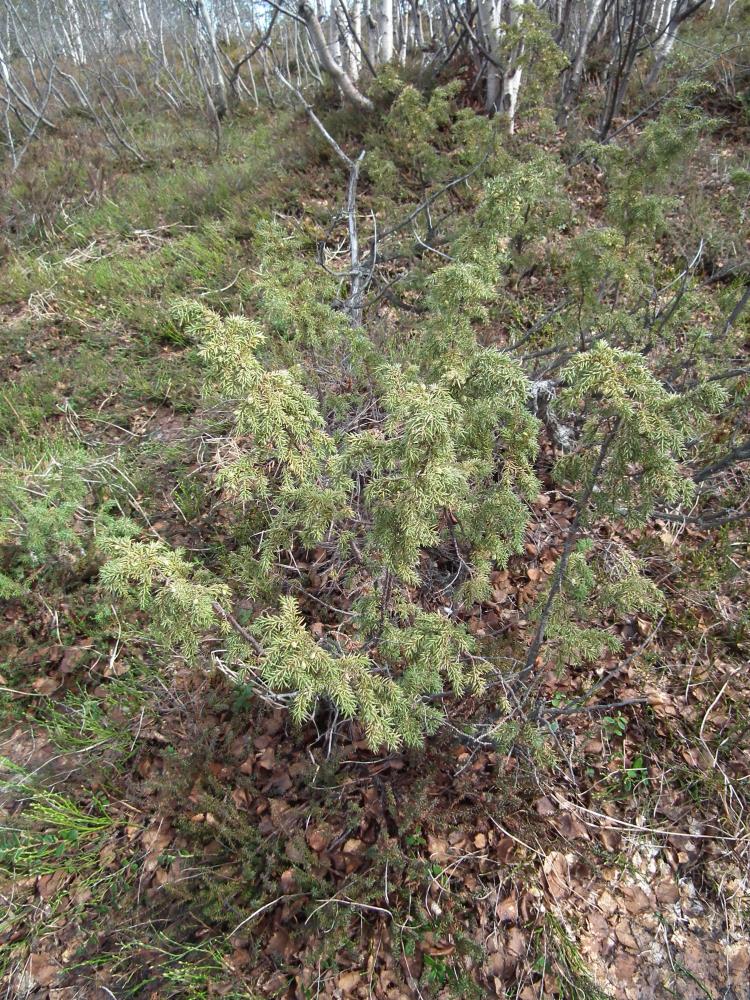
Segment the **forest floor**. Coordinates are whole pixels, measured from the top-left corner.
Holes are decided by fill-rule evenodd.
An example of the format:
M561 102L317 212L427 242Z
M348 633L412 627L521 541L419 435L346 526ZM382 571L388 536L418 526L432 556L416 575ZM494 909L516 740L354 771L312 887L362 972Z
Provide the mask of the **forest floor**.
M664 618L622 622L623 652L565 673L539 667L557 753L546 770L521 754L465 745L447 728L422 751L373 756L355 729L297 729L206 665L202 671L132 635L98 585L95 568L39 567L39 585L0 608L0 808L4 826L0 838L0 976L7 998L107 998L520 997L747 1000L750 996L748 568L750 561L731 530L710 533L658 523L649 537L649 567L671 598ZM221 532L214 500L203 473L211 454L195 350L168 323L164 303L178 293L226 304L253 263L247 242L254 220L271 211L325 220L341 198L341 181L299 119L257 116L228 125L222 159L214 160L197 128L164 138L164 156L152 171L91 172L68 182L92 192L90 206L72 205L41 238L13 241L0 266L0 427L4 453L43 463L54 440L106 455L107 479L96 495L139 513L159 536L188 549ZM546 477L524 553L493 578L493 600L472 611L470 629L510 658L529 637L528 611L558 558L573 508ZM699 187L719 198L724 162L742 156L719 134L695 156ZM300 556L301 569L314 581L316 552ZM597 192L581 184L581 198L597 213ZM534 292L554 298L555 286L540 278ZM478 706L467 697L457 716L470 718ZM44 171L35 162L24 198Z

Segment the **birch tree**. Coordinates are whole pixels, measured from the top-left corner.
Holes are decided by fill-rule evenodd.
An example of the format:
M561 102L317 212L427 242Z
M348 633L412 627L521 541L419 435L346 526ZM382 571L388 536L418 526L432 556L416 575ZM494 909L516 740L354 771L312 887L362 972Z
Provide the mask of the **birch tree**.
M485 79L485 107L488 112L493 112L498 109L503 80L502 67L502 48L500 35L502 20L503 0L478 0L478 14L482 38L486 47L484 55L486 60Z
M521 31L523 14L522 12L523 0L507 0L506 13L506 21L513 35L517 36L507 60L503 76L501 104L502 111L507 115L509 132L514 134L517 108L521 85L522 73L521 59L524 52L524 44Z
M375 61L377 66L388 63L393 59L394 51L394 33L393 0L377 0L376 15L376 44Z
M358 107L364 110L371 110L372 102L358 90L356 85L336 56L325 36L320 20L311 5L304 0L298 8L299 15L307 28L313 48L322 68L331 76L345 98Z
M580 88L586 58L593 33L601 12L604 0L590 0L587 11L584 5L581 27L579 33L572 65L564 80L558 115L558 124L562 126L566 125L574 101Z

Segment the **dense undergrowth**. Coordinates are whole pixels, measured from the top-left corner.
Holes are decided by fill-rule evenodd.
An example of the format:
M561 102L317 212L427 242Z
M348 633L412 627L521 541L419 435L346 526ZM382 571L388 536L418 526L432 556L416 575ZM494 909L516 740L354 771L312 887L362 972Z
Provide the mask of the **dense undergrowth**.
M225 125L220 157L198 122L131 123L150 159L136 170L93 150L84 171L67 154L86 128L37 143L4 195L0 507L4 820L0 856L6 912L0 923L0 969L9 996L191 997L320 996L607 996L635 982L640 996L747 995L747 676L747 436L747 261L749 173L746 118L714 106L711 85L665 85L659 108L606 147L559 134L540 110L509 140L455 84L429 93L384 72L370 121L341 110L325 115L326 126L353 156L365 148L358 191L359 239L372 265L358 302L352 303L344 196L348 177L316 129L293 111L237 116ZM651 947L648 971L634 958Z

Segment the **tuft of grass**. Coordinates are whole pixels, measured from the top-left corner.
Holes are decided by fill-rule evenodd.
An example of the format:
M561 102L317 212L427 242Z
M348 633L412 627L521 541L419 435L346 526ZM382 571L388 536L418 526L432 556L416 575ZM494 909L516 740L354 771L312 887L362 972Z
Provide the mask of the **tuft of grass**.
M0 758L0 768L14 774L13 779L0 782L0 792L7 796L21 798L21 807L7 818L0 844L0 872L14 880L32 878L61 870L73 874L95 871L99 866L99 853L112 834L117 822L110 814L106 800L95 794L88 796L85 806L79 804L70 796L33 785L31 776L5 758Z
M563 1000L612 1000L612 997L598 986L574 941L560 920L553 913L546 913L544 920L544 932L547 946L554 960L555 970L558 976Z
M116 755L118 764L123 764L134 750L135 739L127 724L117 724L111 716L112 705L105 704L86 693L68 695L64 702L51 704L44 711L43 724L53 743L62 754L95 752L100 759L105 751L111 751Z

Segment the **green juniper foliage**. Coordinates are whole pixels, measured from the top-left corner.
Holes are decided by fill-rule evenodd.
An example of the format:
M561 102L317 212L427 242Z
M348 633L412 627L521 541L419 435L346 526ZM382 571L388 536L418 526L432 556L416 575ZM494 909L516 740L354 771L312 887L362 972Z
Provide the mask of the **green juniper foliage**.
M651 372L642 354L611 347L601 339L588 351L576 355L562 372L566 387L561 403L585 413L580 447L575 453L561 458L555 469L557 479L589 484L596 463L599 443L610 435L611 441L592 496L592 507L598 513L609 513L623 518L627 524L635 526L643 522L657 501L672 503L688 502L695 488L680 468L679 459L685 454L687 441L708 415L719 408L726 394L719 383L708 383L681 394L669 392Z
M182 552L172 549L163 542L137 542L128 538L104 536L100 544L110 557L101 570L102 581L117 596L130 598L143 610L148 610L156 638L168 645L180 646L188 656L197 656L200 638L219 620L215 607L219 600L228 600L229 588L186 560Z
M390 204L402 195L405 183L419 192L449 180L457 174L476 167L496 148L496 133L489 121L468 109L456 110L454 100L463 87L459 81L435 88L429 96L424 95L415 87L393 77L391 69L387 68L379 75L377 86L391 89L395 95L382 127L367 133L365 140L366 155L362 170L373 185L378 204L382 206Z
M483 675L464 625L413 601L409 588L420 585L424 550L450 547L466 596L485 591L490 570L521 548L527 515L524 505L539 489L531 467L536 450L536 422L524 406L529 388L518 363L497 350L477 347L460 369L450 366L436 383L425 383L411 366L382 365L376 372L377 418L367 430L328 429L317 402L304 387L300 370L267 370L257 357L265 336L256 323L238 315L223 319L201 305L178 303L174 318L197 339L207 368L209 390L233 402L234 424L229 453L216 478L227 501L261 515L262 531L253 553L257 578L272 575L286 551L296 546L333 545L356 557L359 586L365 593L347 627L326 644L313 636L291 595L251 625L260 653L237 634L229 642L238 661L250 659L270 689L294 693L292 715L302 721L323 697L345 718L358 718L373 746L415 745L441 718L422 696L441 693L445 682L457 693L481 687ZM108 587L150 612L158 638L195 656L203 635L229 631L222 610L232 603L228 586L162 543L118 539L106 544L110 557L101 574Z
M496 301L503 272L520 262L523 251L529 249L549 228L560 224L567 214L564 202L559 195L560 168L550 156L540 152L527 162L518 162L505 154L494 157L493 166L496 172L484 182L476 208L454 240L451 263L437 269L429 278L426 297L427 317L423 351L427 360L462 364L472 354L476 344L474 323L488 320L490 304Z
M88 572L95 567L97 557L94 537L97 531L116 537L127 537L137 531L135 525L121 514L121 506L112 499L113 494L122 493L121 475L107 458L92 454L78 444L59 439L38 451L34 465L0 457L0 599L20 598L28 594L33 583L41 579L56 583Z
M573 665L595 660L605 652L618 652L622 647L622 640L604 627L581 624L586 621L605 622L612 613L620 616L636 612L658 614L664 604L658 588L642 573L642 568L630 553L622 551L610 555L606 561L591 557L593 542L587 539L579 542L569 562L561 588L553 600L546 628L546 656L558 666Z
M203 637L221 638L236 664L289 698L293 717L301 723L325 700L341 718L359 720L372 746L416 745L439 725L441 715L427 696L482 689L485 670L457 610L488 595L490 572L523 548L529 505L540 488L534 472L540 425L527 403L532 389L519 361L500 349L478 345L471 317L486 318L486 305L508 255L515 209L536 199L522 175L488 182L477 209L478 237L458 236L453 260L433 272L427 296L432 311L409 362L383 362L365 348L347 355L353 379L369 377L369 392L341 408L329 406L322 384L314 393L305 367L272 368L266 355L267 336L293 307L294 296L277 296L263 326L245 316L221 316L199 303L179 301L172 310L173 322L195 341L206 368L206 394L231 405L232 425L219 451L216 485L240 531L244 521L252 525L251 541L234 552L227 580L161 542L109 541L103 581L150 615L158 639L196 657ZM691 486L677 463L701 416L721 401L721 389L670 394L650 371L643 357L599 341L564 367L558 409L581 422L580 447L557 461L557 478L578 483L589 496L587 518L608 514L639 524L657 500L676 503L690 498ZM595 570L578 550L551 605L547 627L549 649L560 663L593 658L618 644L608 630L579 624L585 608L621 614L659 602L634 561L613 560ZM343 621L313 633L307 604L289 590L288 564L294 549L322 552L331 571L325 602ZM262 613L243 629L230 613L236 591L260 602ZM449 566L440 603L430 596L437 561ZM311 287L303 284L300 301L311 301ZM596 456L606 439L606 454L597 466ZM326 315L323 304L316 311L318 326Z
M109 559L102 578L117 594L149 615L159 640L196 658L204 640L219 640L237 674L279 694L300 723L326 703L337 718L359 721L372 747L416 746L440 724L447 693L481 692L488 667L464 621L463 611L489 597L491 573L523 550L530 508L540 489L536 468L542 423L535 413L536 388L515 352L480 341L480 330L511 302L509 283L524 269L555 261L566 276L570 299L554 326L557 376L545 420L566 421L553 475L579 489L582 534L601 516L640 526L656 504L681 504L694 494L680 464L692 438L723 398L718 383L679 394L668 390L635 346L645 340L639 312L647 272L633 242L650 231L619 214L611 191L610 227L576 231L562 257L550 237L565 230L573 216L556 160L543 151L520 161L495 148L491 132L451 106L456 87L440 88L426 98L411 86L395 86L388 135L381 134L365 162L382 204L396 196L387 182L391 174L407 178L414 198L454 175L441 156L460 130L472 136L470 163L477 168L466 211L437 255L423 255L404 281L405 293L417 296L419 318L404 337L353 326L341 306L348 278L313 266L306 226L261 221L254 229L255 268L238 279L252 315L220 315L202 302L180 299L171 306L171 326L196 347L205 368L205 396L226 418L216 450L214 486L236 543L220 565L210 564L154 541L102 540ZM633 556L588 550L585 544L567 557L542 621L548 655L560 664L594 658L618 645L606 622L635 610L659 608L659 597ZM695 115L674 111L678 123L645 138L652 158L674 157L673 127L697 128ZM413 235L406 230L390 245L404 255ZM627 188L624 165L612 185ZM241 623L232 609L253 606Z
M18 598L27 593L31 581L42 574L61 576L72 571L86 559L90 543L83 522L85 506L91 492L93 473L91 456L75 445L62 444L51 453L40 456L38 463L33 467L0 458L0 599Z
M257 226L253 242L258 258L258 266L251 279L242 284L258 303L270 335L297 348L316 348L326 351L336 350L352 331L345 314L330 307L336 296L336 280L320 269L312 269L306 253L310 242L303 233L287 231L279 222L264 220Z
M669 183L680 163L712 122L693 103L695 97L704 87L684 83L664 105L659 116L645 126L632 148L611 144L603 146L591 145L587 149L605 165L610 187L607 214L620 229L628 242L639 237L650 239L661 234L666 227L666 214L675 204L669 193Z

